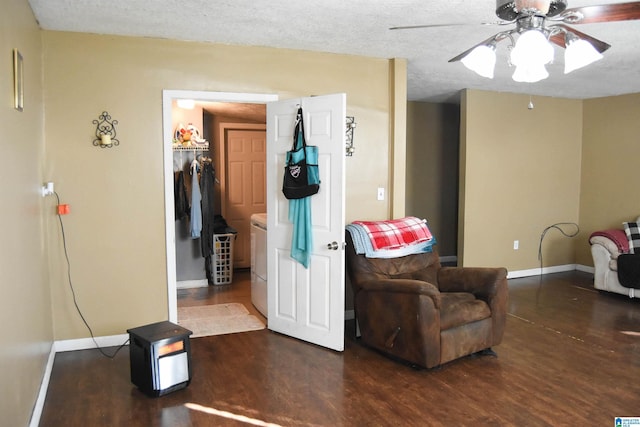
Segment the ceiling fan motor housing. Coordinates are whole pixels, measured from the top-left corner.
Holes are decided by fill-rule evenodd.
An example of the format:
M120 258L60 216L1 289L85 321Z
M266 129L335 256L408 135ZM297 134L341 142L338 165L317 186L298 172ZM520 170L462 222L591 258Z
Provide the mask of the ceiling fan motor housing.
M512 21L518 18L521 12L532 14L541 14L550 17L554 16L564 11L567 5L567 0L496 0L496 15L501 19L508 21Z

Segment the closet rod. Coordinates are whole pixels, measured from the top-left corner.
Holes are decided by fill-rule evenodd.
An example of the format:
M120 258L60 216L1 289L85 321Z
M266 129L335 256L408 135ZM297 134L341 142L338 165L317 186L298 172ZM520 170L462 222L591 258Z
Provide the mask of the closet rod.
M173 147L174 152L175 151L208 151L209 149L208 144L205 146L179 146Z

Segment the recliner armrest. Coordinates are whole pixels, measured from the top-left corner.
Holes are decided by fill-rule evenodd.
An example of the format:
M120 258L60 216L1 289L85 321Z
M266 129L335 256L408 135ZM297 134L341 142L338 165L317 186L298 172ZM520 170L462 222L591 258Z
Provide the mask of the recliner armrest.
M507 272L506 268L461 267L442 267L438 272L438 286L441 292L469 292L483 299L487 300L491 297L497 295L500 289L500 285L502 281L506 281Z
M421 295L425 295L430 296L433 301L434 306L439 309L440 307L440 292L436 286L430 283L423 281L411 279L380 279L378 280L370 280L362 282L360 291L375 292L382 292L401 293Z
M607 253L610 255L611 259L617 259L621 252L618 247L614 241L604 236L592 236L589 241L591 245L599 245L606 249Z
M600 230L594 231L589 238L589 243L592 245L599 245L606 249L610 255L612 259L617 259L620 254L629 252L629 241L624 229L611 228L613 229Z
M475 295L475 297L484 301L488 304L491 310L492 328L492 338L494 345L499 344L503 337L508 304L508 291L507 270L503 268L457 267L443 267L438 272L438 285L441 292L469 292Z

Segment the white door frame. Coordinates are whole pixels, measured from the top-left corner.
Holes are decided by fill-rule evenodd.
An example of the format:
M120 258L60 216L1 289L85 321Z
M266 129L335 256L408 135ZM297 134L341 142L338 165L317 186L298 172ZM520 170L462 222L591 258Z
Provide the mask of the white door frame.
M167 308L169 321L177 323L177 296L176 273L175 232L173 167L173 158L172 143L173 139L172 118L172 101L178 99L192 99L196 101L245 103L264 104L278 100L278 94L235 93L231 92L219 92L184 90L163 90L163 140L165 219L166 270L167 278Z

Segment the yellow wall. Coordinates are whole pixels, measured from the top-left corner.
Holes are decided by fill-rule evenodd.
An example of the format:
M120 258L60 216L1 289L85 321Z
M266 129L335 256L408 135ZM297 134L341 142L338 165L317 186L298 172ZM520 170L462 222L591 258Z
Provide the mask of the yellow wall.
M40 189L44 180L45 148L43 138L43 109L41 74L41 62L42 48L39 29L26 0L0 0L0 105L0 127L3 133L0 144L2 150L3 168L0 189L2 204L2 228L0 254L0 322L2 326L0 353L0 424L10 426L23 426L28 424L41 381L52 342L51 312L49 291L47 256L43 239L43 222L47 222L46 226L57 226L44 220L51 217L52 198L43 199ZM24 112L19 112L13 108L13 75L12 52L17 47L24 58Z
M463 94L462 105L461 147L460 230L458 250L458 264L466 266L504 266L511 270L524 270L539 267L537 256L541 233L547 226L560 222L579 222L582 127L582 101L543 97L533 97L535 108L528 111L529 96L468 90ZM575 263L575 239L566 238L559 233L549 233L545 236L543 257L545 266ZM519 240L519 250L513 250L513 240Z
M537 249L542 231L549 225L558 222L577 222L581 231L575 238L568 239L554 229L548 231L543 244L544 266L573 264L593 266L588 239L592 232L601 229L622 227L622 222L636 219L640 214L638 203L628 185L635 180L635 160L640 154L637 136L640 132L640 93L579 101L533 97L534 109L530 111L525 108L530 98L511 94L470 91L473 102L464 104L460 112L460 200L459 247L475 259L491 244L484 259L509 266L512 271L539 268ZM450 254L443 248L456 246L445 240L449 233L443 233L441 222L455 215L455 210L444 208L445 204L452 205L457 190L447 191L453 179L442 179L447 169L454 168L455 162L444 156L446 123L452 112L445 114L446 105L408 102L407 165L407 214L427 215L436 234L444 234L444 239L439 239L439 249L442 256ZM480 233L483 225L488 220L495 229L490 243L483 243L481 233L472 241L464 232L466 223L472 224L476 233ZM463 140L467 134L475 140L471 157L466 155L467 147ZM483 167L493 169L490 173L481 173L466 181L467 170L477 171ZM493 217L507 219L504 227L497 227ZM467 199L474 201L474 211L464 209ZM579 220L572 205L578 196ZM513 240L520 240L521 249L513 251ZM467 193L467 186L473 190L474 197ZM504 203L493 207L496 198ZM565 231L573 231L573 227L565 226ZM509 149L494 147L498 143ZM581 181L576 189L577 176ZM532 197L539 197L539 205ZM491 140L491 144L478 143Z
M640 198L634 187L638 180L638 159L640 159L640 94L627 95L588 100L584 101L583 130L583 149L580 212L580 223L582 231L578 243L576 254L576 263L593 266L588 239L593 231L610 228L622 228L622 222L636 220L640 214Z
M47 162L63 202L71 205L71 214L64 218L76 294L87 319L98 336L124 333L127 328L167 318L166 264L165 257L162 128L162 89L174 89L277 94L282 99L319 94L347 92L347 113L356 117L358 125L355 136L356 154L347 159L347 222L354 219L387 218L389 203L376 201L376 187L389 187L389 161L390 119L389 60L361 57L274 49L44 31L44 78L46 113ZM50 232L49 241L53 253L52 290L55 339L79 338L89 336L74 308L66 277L59 236ZM92 146L93 120L105 109L118 121L119 148L103 149Z
M457 243L457 216L458 173L459 119L459 106L452 104L438 104L418 102L408 102L407 113L406 200L406 214L427 219L431 230L438 242L438 251L441 256L455 256Z
M391 185L385 189L386 194L385 198L390 199L390 211L389 216L392 218L400 218L405 216L406 182L405 183L407 152L406 154L407 110L407 61L403 59L394 59L390 61L390 71L389 88L392 99L391 119L390 132L391 130L390 140L392 144L390 152L391 161L390 170L391 175L390 180Z

